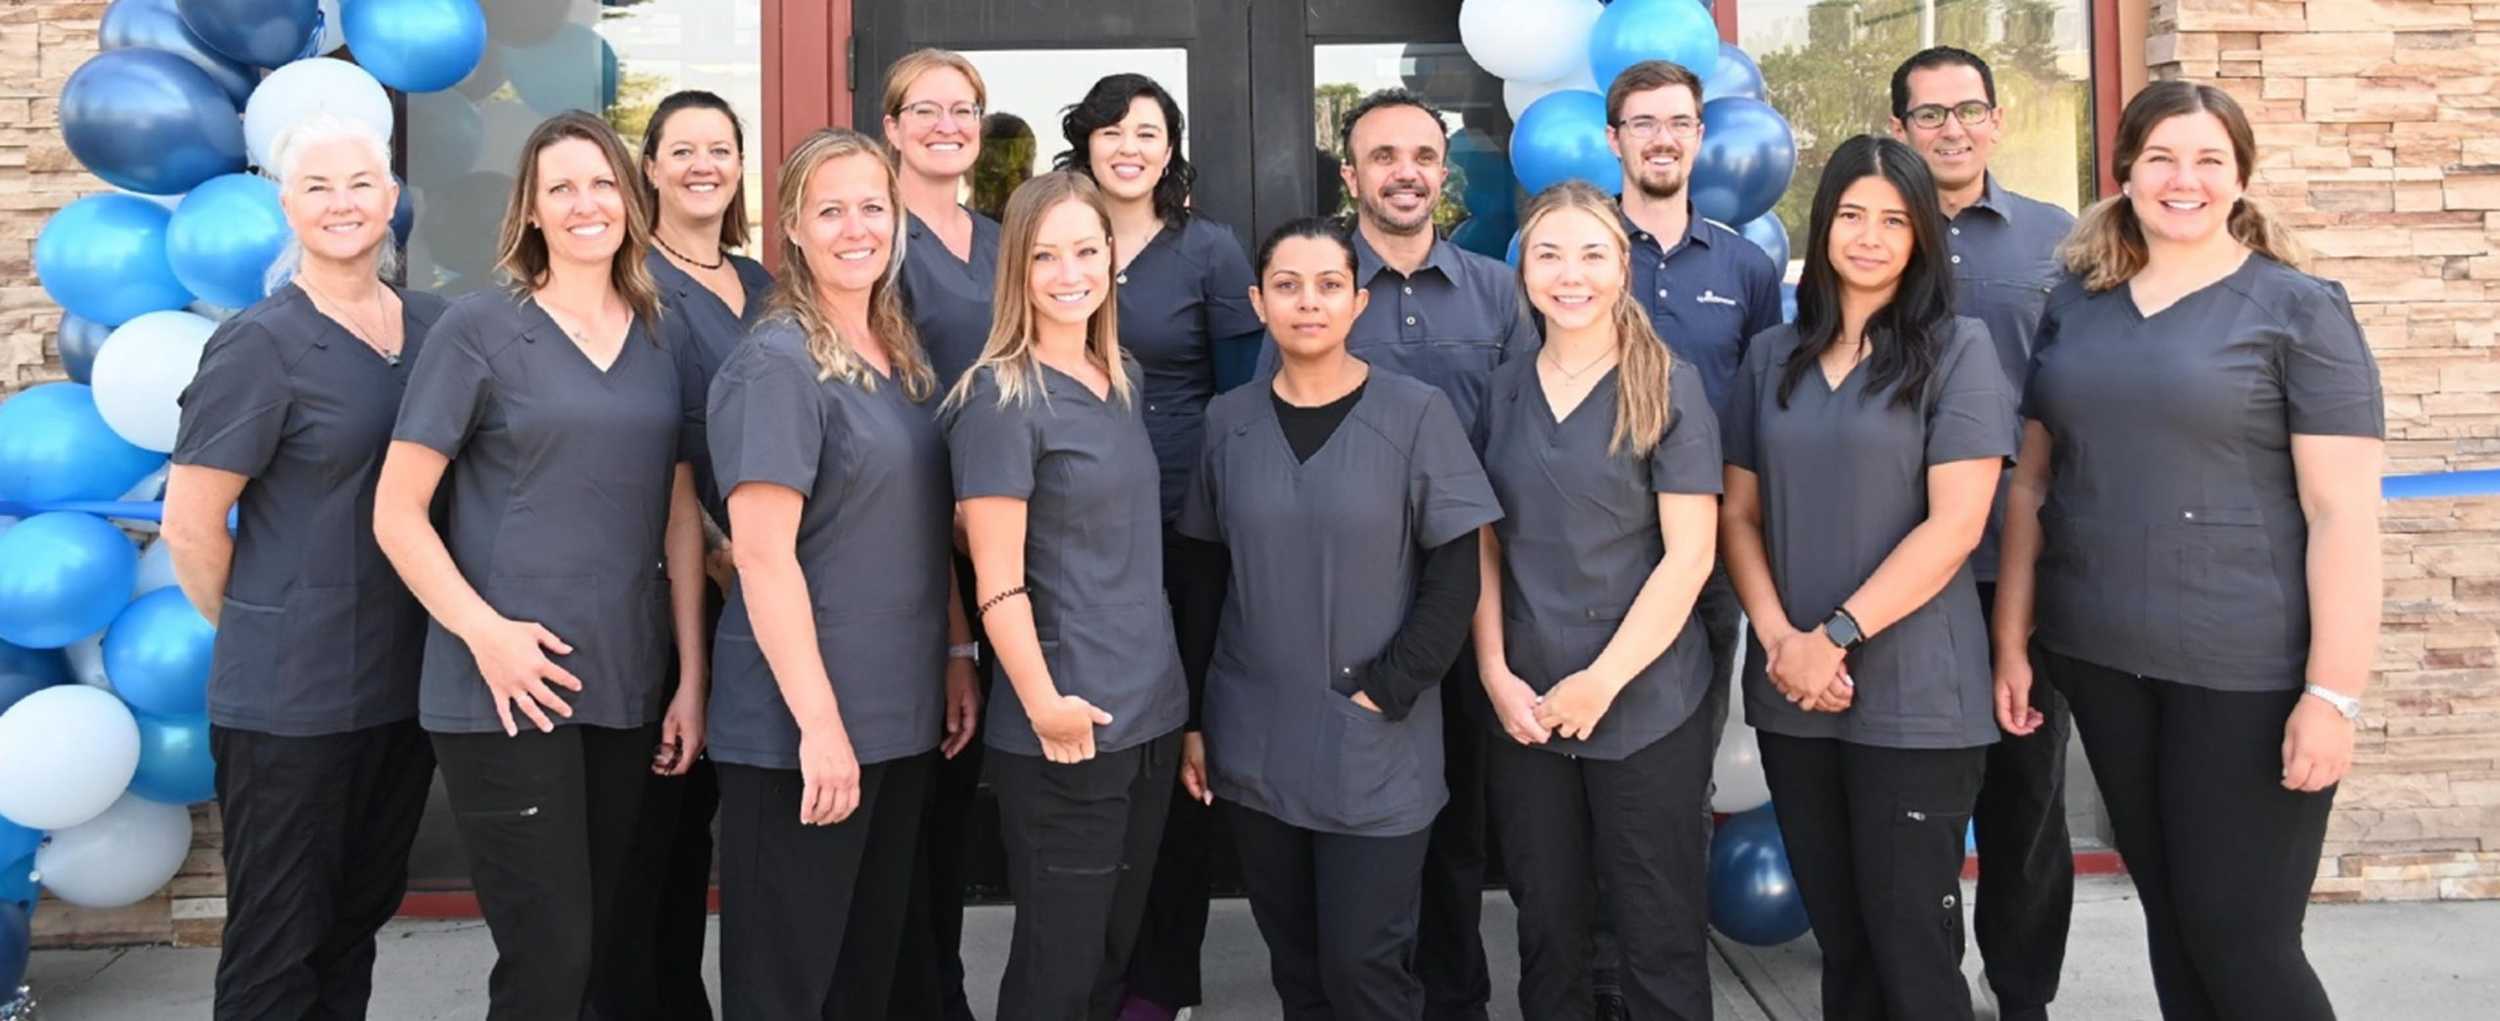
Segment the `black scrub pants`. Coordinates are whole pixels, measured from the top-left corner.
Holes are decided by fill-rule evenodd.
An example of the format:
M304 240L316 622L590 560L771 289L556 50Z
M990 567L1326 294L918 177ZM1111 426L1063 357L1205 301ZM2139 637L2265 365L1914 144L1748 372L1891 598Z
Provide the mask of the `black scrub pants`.
M2052 683L2034 683L2030 702L2045 718L2040 728L2028 736L2003 735L1988 751L1986 771L1973 815L1979 870L1974 932L1988 982L1996 995L2003 1021L2040 1021L2057 993L2070 929L2075 878L2064 796L2066 755L2072 724L2068 705ZM1992 616L1995 584L1979 585L1983 616Z
M1418 918L1430 830L1387 838L1324 833L1295 826L1228 800L1222 803L1226 823L1236 842L1254 918L1269 949L1271 978L1285 1021L1411 1021L1424 1011L1424 990L1416 971Z
M1209 917L1211 890L1211 850L1220 837L1218 812L1190 796L1184 785L1175 785L1144 917L1126 975L1126 994L1172 1010L1202 1003L1201 952ZM1224 589L1176 576L1191 567L1188 557L1174 555L1175 533L1165 530L1165 591L1171 604L1175 630L1185 636L1195 629L1215 629ZM1196 647L1212 647L1212 634L1201 634ZM1183 637L1181 648L1193 648L1193 641Z
M711 1021L713 1014L702 974L714 853L712 824L720 799L713 762L699 757L684 776L652 776L647 782L637 825L634 854L617 908L614 977L594 991L601 1021ZM723 603L720 591L706 582L708 634L716 632ZM675 695L674 670L662 703Z
M488 978L489 1021L539 1021L576 1018L591 999L593 983L613 979L618 900L630 867L634 835L659 731L656 723L625 729L566 724L547 734L525 725L515 738L496 732L431 734L466 853L472 882L499 956Z
M1112 1015L1139 927L1178 770L1180 735L1176 730L1146 743L1072 764L1051 763L1041 757L991 751L988 776L997 797L1009 882L1017 904L1011 946L999 997L999 1021L1095 1021Z
M987 755L984 740L977 734L954 758L939 757L932 767L926 796L914 896L905 927L905 946L896 970L895 1008L898 1016L949 1021L975 1021L965 990L965 969L960 954L971 847L975 834L981 832L974 818ZM985 706L996 692L994 660L988 658L974 598L976 590L970 561L959 553L954 559L959 594L975 640L986 652L976 672Z
M797 816L805 786L801 771L721 764L723 1014L731 1021L801 1021L805 1019L889 1018L896 965L906 937L906 913L914 896L915 866L930 777L939 754L933 752L861 767L859 806L843 822L829 826L803 825Z
M1491 742L1487 783L1494 824L1511 896L1518 909L1521 1016L1546 1021L1575 1021L1595 1016L1589 962L1601 919L1612 933L1620 958L1616 985L1633 1018L1684 1021L1709 1018L1711 1011L1707 932L1707 835L1693 818L1706 811L1711 721L1706 707L1698 709L1673 731L1619 761L1585 758L1527 746L1500 735Z
M1974 1007L1959 965L1965 948L1960 876L1965 854L1965 833L1987 758L1984 746L1959 749L1895 749L1820 738L1799 738L1759 732L1763 763L1790 865L1823 957L1822 1014L1829 1021L1970 1021Z
M214 983L214 1017L221 1019L301 1018L360 1019L366 1016L376 951L373 933L397 911L406 890L410 849L423 815L434 766L434 753L418 725L409 721L338 734L292 737L212 726L210 737L222 820L227 914Z
M2129 674L2036 648L2033 656L2069 699L2090 765L2110 814L2116 843L2143 904L2152 977L2166 1021L2322 1021L2336 1016L2302 946L2302 928L2335 790L2306 793L2283 789L2281 751L2285 722L2303 694L2299 691L2227 692Z
M1444 727L1445 779L1449 799L1431 826L1424 860L1416 968L1426 994L1423 1017L1431 1021L1485 1021L1492 988L1480 931L1490 838L1485 785L1485 760L1490 750L1492 710L1479 681L1471 642L1466 645L1441 685L1445 695Z

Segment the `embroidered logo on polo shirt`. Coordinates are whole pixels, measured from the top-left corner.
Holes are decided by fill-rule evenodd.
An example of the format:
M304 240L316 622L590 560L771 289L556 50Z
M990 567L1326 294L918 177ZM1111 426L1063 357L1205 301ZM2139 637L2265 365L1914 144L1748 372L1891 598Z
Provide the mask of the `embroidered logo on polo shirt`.
M1696 302L1706 304L1719 304L1731 306L1736 306L1740 304L1736 299L1716 294L1714 290L1706 289L1697 296Z

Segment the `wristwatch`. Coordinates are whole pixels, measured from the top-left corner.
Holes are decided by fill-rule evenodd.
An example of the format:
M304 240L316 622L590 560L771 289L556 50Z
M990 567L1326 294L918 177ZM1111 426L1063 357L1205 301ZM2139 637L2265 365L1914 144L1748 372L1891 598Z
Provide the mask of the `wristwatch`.
M1829 640L1843 650L1853 649L1864 641L1864 635L1858 623L1845 607L1837 608L1822 626Z
M2312 683L2306 685L2304 690L2306 694L2317 698L2333 707L2349 722L2359 723L2362 713L2361 698L2344 694L2318 684Z
M950 659L957 659L977 661L978 655L978 643L968 643L948 645L947 654Z

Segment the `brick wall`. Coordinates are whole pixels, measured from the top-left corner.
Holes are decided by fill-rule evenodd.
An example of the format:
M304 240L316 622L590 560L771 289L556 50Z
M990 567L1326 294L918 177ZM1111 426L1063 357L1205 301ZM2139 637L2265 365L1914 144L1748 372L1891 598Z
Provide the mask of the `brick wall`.
M36 282L31 261L32 244L46 219L60 207L78 196L107 187L82 169L63 143L58 129L57 102L61 87L73 70L96 51L96 28L104 3L11 0L0 8L0 393L63 376L56 352L50 350L60 314Z

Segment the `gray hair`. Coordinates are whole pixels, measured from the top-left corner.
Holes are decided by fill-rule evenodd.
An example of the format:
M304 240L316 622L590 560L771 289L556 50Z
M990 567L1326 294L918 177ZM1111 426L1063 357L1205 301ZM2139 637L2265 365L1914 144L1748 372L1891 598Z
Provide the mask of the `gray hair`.
M307 117L280 133L273 146L271 164L262 171L282 188L293 175L300 154L317 145L335 141L350 141L365 147L387 174L391 163L390 142L369 123L324 111ZM300 267L304 249L291 233L284 247L264 276L264 291L273 291L291 280ZM387 236L387 229L377 257L377 275L386 278L396 275L402 257L395 238Z

